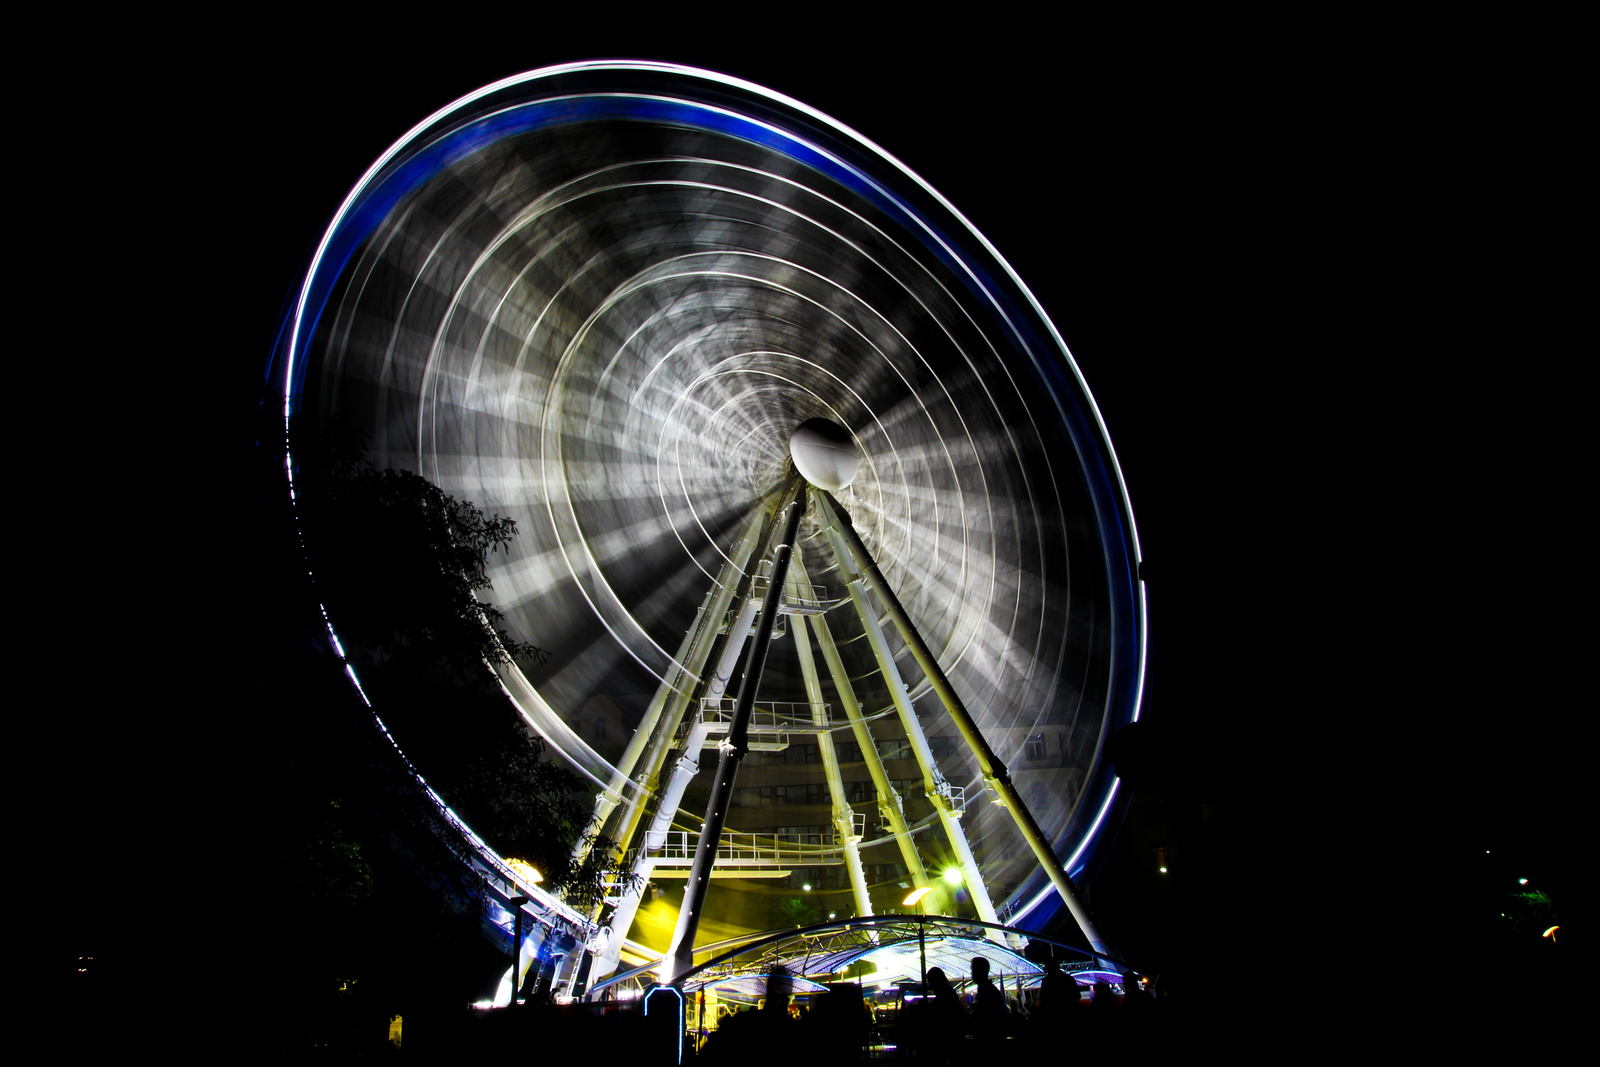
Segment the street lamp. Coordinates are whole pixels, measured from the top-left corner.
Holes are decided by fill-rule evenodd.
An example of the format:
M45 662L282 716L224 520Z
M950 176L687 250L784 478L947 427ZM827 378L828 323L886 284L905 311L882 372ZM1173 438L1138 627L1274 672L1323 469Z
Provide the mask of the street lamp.
M542 874L528 862L517 858L507 858L506 863L514 872L525 880L535 884L542 883L543 879Z
M523 907L530 902L530 898L516 893L509 898L514 917L514 924L512 942L511 993L510 1006L514 1008L517 1004L517 995L522 979L520 967L523 938ZM514 872L526 881L536 884L543 882L542 874L530 864L523 860L515 858L507 858L506 863Z
M513 895L508 900L513 912L514 922L511 951L511 992L509 1006L514 1009L517 1005L517 994L521 980L520 963L522 945L523 907L530 902L530 898L522 895Z
M903 905L909 907L920 907L919 920L919 952L921 967L921 994L926 998L926 979L927 971L925 945L925 906L921 903L932 890L931 886L923 886L913 891L905 898Z

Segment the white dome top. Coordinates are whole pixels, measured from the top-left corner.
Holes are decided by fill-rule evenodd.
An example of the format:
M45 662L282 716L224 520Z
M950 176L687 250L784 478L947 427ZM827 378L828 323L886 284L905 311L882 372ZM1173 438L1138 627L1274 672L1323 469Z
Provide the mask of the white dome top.
M813 486L828 491L839 491L852 482L859 468L860 457L849 432L830 420L815 418L802 423L793 433L789 443L791 456L797 469Z

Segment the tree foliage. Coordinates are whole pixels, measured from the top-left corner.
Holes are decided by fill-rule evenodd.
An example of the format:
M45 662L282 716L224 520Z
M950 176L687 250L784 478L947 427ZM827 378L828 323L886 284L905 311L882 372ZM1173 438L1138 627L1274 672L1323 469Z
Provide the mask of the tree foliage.
M336 421L317 425L296 417L288 427L296 468L296 500L317 592L378 711L429 783L500 854L525 859L541 871L549 888L562 891L578 906L593 904L603 892L611 842L600 840L586 864L573 866L571 850L589 823L589 793L575 773L544 759L544 741L529 730L496 682L491 668L517 660L545 660L545 651L504 631L502 613L481 594L490 587L488 559L510 547L517 525L508 517L488 515L410 471L375 469L366 457L364 439ZM267 425L262 440L278 439ZM270 421L272 404L262 406Z
M457 500L426 479L410 471L373 469L349 432L334 425L311 430L294 425L291 434L296 446L298 498L307 530L319 594L353 653L369 659L389 660L403 652L414 662L424 660L473 675L483 663L502 665L517 659L544 659L544 650L515 638L502 629L504 615L478 593L489 588L488 558L507 549L517 532L514 519L486 515L470 502Z
M427 684L387 689L381 704L382 714L429 783L472 828L502 856L523 859L541 872L547 889L561 892L572 905L583 909L597 903L618 873L606 868L615 846L608 838L596 838L584 864L572 863L573 847L588 828L592 793L575 773L547 759L545 741L533 733L503 694L487 685L442 687Z
M544 758L545 743L516 720L503 720L499 729L478 734L473 751L460 753L448 768L441 762L439 788L465 820L502 855L519 858L533 865L543 876L547 887L562 891L569 903L585 909L601 901L607 881L615 876L605 865L614 847L609 840L599 840L581 865L572 863L572 847L589 828L591 793L583 789L583 782L569 770Z

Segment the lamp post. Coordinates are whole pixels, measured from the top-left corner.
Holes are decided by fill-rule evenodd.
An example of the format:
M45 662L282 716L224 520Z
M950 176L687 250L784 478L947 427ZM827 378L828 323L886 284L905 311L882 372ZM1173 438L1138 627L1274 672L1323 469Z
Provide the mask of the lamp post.
M515 1008L517 1004L517 994L522 983L521 966L521 956L523 940L523 907L530 902L530 897L516 893L510 897L508 901L513 911L514 925L512 942L511 995L509 1006ZM525 861L509 857L506 862L516 874L530 882L537 884L543 881L541 873Z
M923 886L913 891L905 899L902 905L910 907L915 906L919 907L919 952L921 968L921 995L926 998L926 981L927 972L925 942L925 906L921 903L931 891L931 886Z
M511 994L508 1007L513 1008L517 1007L517 994L521 978L520 967L520 960L522 945L522 932L523 908L530 900L529 896L515 895L508 900L513 912L514 920L511 953Z

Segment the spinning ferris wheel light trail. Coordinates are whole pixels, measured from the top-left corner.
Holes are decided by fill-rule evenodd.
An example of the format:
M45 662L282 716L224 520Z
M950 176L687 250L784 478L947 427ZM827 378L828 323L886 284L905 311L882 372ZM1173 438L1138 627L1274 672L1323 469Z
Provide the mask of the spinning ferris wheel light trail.
M1110 731L1137 718L1144 675L1144 605L1133 517L1103 422L1060 336L1014 271L950 203L873 143L809 107L739 79L657 62L590 62L548 68L494 83L436 112L389 149L350 192L321 240L274 359L273 376L308 415L346 418L369 435L376 464L415 469L450 493L517 520L520 536L489 576L509 633L549 649L549 663L500 669L504 690L551 749L599 786L592 825L622 845L617 860L638 876L596 915L550 919L582 946L562 956L572 986L610 974L631 942L646 880L686 879L674 943L655 947L676 975L692 966L701 913L733 923L766 882L843 872L827 889L857 916L883 913L901 881L930 887L929 868L962 871L944 903L989 923L1039 921L1061 900L1098 954L1107 951L1072 882L1092 865L1119 791L1099 751ZM504 872L507 930L514 896L546 902L478 841L483 866ZM697 776L708 748L725 764L710 787Z

